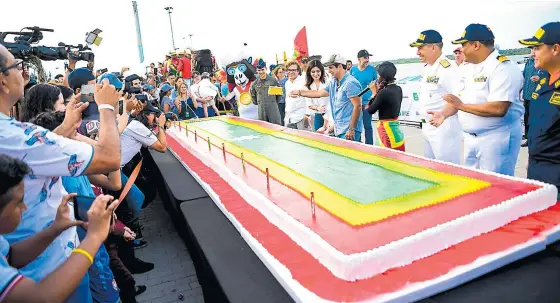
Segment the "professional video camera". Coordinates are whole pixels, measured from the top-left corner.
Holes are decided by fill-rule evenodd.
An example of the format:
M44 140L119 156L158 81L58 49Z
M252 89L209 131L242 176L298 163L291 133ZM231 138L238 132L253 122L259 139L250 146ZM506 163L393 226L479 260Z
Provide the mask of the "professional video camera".
M33 56L45 61L64 60L68 59L68 54L72 58L79 61L88 61L90 62L94 60L94 55L90 48L81 44L76 46L72 45L68 45L61 42L56 47L52 47L36 45L43 39L43 32L54 32L53 29L34 27L25 27L19 32L0 32L0 44L4 45L17 59L29 60ZM5 38L9 35L15 36L12 42L7 42Z
M141 80L139 76L135 74L134 74L127 76L124 80L124 92L131 94L139 94L143 91L142 90L141 88L134 87L132 86L132 82L136 80Z

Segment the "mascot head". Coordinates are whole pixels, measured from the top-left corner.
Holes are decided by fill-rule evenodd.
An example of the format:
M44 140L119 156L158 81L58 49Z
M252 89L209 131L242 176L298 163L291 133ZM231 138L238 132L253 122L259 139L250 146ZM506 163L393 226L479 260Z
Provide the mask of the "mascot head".
M227 82L231 84L236 83L234 84L244 89L245 89L248 84L256 79L255 75L256 71L255 67L251 63L251 58L248 60L244 59L240 61L232 63L226 66Z

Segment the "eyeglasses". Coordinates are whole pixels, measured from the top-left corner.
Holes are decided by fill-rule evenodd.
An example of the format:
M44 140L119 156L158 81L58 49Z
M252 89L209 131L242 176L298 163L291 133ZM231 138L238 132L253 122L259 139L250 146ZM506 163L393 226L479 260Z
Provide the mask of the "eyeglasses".
M6 67L0 70L0 73L4 73L8 71L13 68L17 68L17 70L22 71L23 71L24 67L24 61L22 60L17 60L15 64Z

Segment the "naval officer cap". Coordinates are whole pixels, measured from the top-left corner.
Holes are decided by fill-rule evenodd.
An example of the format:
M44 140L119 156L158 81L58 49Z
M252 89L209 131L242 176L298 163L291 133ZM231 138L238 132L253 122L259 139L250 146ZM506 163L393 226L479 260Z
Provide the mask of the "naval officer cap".
M438 32L434 30L424 30L426 31L422 31L416 41L410 44L411 47L418 47L422 46L426 44L431 44L442 43L442 37L439 32Z
M494 34L488 26L481 24L471 24L466 27L465 31L463 32L462 37L456 40L452 41L453 44L462 44L471 41L491 41L495 39Z
M537 46L545 44L548 45L560 44L560 22L551 22L546 24L539 28L533 37L526 39L519 40L520 44L531 47L533 46Z

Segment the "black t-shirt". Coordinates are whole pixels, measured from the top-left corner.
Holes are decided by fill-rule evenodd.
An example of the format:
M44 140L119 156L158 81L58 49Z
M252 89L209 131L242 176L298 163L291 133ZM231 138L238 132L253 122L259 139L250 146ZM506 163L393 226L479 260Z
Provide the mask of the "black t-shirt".
M373 114L379 110L379 120L391 119L395 119L399 117L402 99L402 90L399 85L392 84L387 86L379 92L377 94L374 98L369 101L368 113Z

